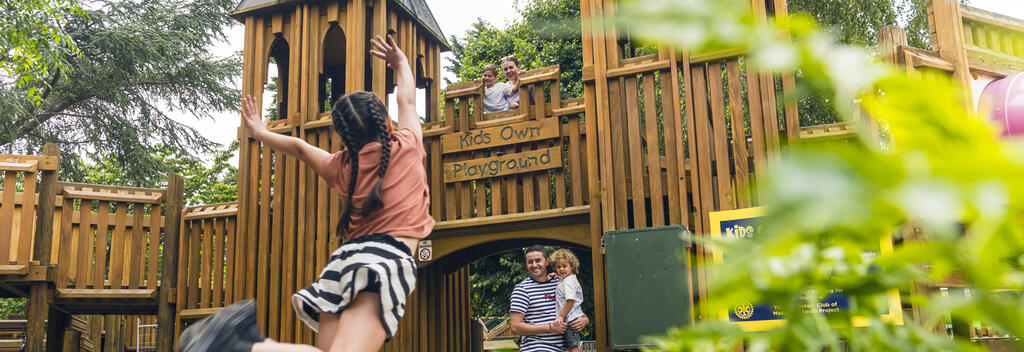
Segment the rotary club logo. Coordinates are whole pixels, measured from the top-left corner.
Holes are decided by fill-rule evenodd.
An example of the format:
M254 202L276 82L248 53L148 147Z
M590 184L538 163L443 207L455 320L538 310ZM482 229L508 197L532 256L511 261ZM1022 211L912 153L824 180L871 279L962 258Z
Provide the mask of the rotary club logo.
M734 308L734 314L740 319L745 320L751 318L754 313L754 309L753 305L749 303L745 303Z

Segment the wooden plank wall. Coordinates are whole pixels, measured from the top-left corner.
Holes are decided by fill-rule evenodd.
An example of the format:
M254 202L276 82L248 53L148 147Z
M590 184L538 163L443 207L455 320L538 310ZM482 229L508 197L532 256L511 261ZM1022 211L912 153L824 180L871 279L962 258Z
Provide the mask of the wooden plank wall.
M417 274L417 286L415 291L411 294L407 303L405 316L399 325L398 332L392 340L384 345L382 352L427 351L471 352L471 321L469 267L465 266L453 271L437 265L422 266Z
M246 28L243 67L243 94L261 97L268 79L268 56L275 39L287 41L289 50L289 81L280 83L288 86L288 117L270 123L271 131L300 138L329 152L336 152L344 148L341 139L333 130L329 114L321 111L318 93L319 76L323 70L324 47L345 46L346 68L344 81L346 91L371 89L383 98L390 88L383 85L388 71L375 59L371 62L368 52L370 34L385 35L388 29L396 31L396 38L410 60L420 88L426 88L429 96L439 94L441 44L426 33L402 10L382 0L354 0L303 4L281 9L271 15L255 15L244 18ZM231 301L255 297L258 303L261 328L272 339L289 342L314 343L314 334L297 319L290 305L290 295L313 281L338 243L334 232L344 202L306 165L295 159L261 145L240 130L240 182L236 240L238 249L244 249L245 266L230 285ZM334 23L344 32L345 43L325 43L325 35ZM434 110L425 117L429 120L439 120L439 114ZM437 99L428 99L428 104L439 105ZM200 295L197 306L202 306L204 296Z
M593 207L593 243L600 245L602 231L680 224L699 234L709 233L708 212L758 205L758 198L746 185L767 169L781 144L797 142L800 130L798 112L793 102L779 103L783 96L796 89L793 77L746 72L742 53L728 52L681 54L671 48L661 48L657 54L635 57L621 45L630 39L621 38L616 28L584 22L584 76L588 133L596 133L587 148L600 162L590 169L597 173L590 186L600 185L600 191L591 196L601 207ZM581 0L583 16L596 17L614 16L615 2L606 0ZM703 267L708 254L698 247L694 252L697 263L694 294L698 304L705 294L704 283L707 277ZM756 17L764 22L770 14L786 12L785 1L752 1ZM595 286L603 286L603 255L594 250ZM595 297L597 326L604 327L604 295L598 291ZM607 344L606 334L597 331L599 347Z

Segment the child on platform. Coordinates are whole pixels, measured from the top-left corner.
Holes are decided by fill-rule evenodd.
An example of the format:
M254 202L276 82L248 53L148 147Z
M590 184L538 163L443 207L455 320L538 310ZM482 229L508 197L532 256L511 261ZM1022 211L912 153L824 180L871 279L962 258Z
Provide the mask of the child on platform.
M583 299L583 292L576 275L579 270L579 260L569 249L560 249L550 256L560 280L557 285L556 296L556 308L558 315L553 324L561 326L585 315L580 309ZM579 332L566 328L564 335L565 346L572 352L580 352L581 339Z
M406 57L389 34L386 42L379 36L372 40L371 54L386 61L396 74L396 90L398 109L398 130L394 131L385 106L372 92L354 92L341 97L334 103L331 113L334 129L345 143L346 149L333 154L311 145L300 139L267 131L255 98L248 96L243 101L243 124L250 136L276 151L298 158L310 166L347 201L338 226L338 235L346 241L333 252L317 280L291 297L292 305L300 319L318 334L317 347L280 343L264 338L257 326L256 303L251 300L235 303L192 325L181 334L178 348L185 352L272 351L378 351L396 332L408 296L415 287L417 266L411 250L432 231L434 220L429 214L429 197L423 161L426 155L422 142L422 131L415 107L415 81Z

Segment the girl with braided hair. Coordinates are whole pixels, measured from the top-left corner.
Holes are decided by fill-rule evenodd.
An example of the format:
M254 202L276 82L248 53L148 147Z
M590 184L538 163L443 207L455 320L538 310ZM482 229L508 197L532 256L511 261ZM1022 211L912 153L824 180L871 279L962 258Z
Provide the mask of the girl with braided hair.
M292 303L299 318L318 333L317 346L286 344L269 340L261 335L256 324L256 305L252 300L235 303L192 325L181 334L178 349L187 351L376 351L395 334L408 296L415 287L417 269L411 250L432 231L435 222L429 214L429 193L422 161L425 156L419 119L415 112L415 87L412 73L405 55L389 34L387 42L379 36L370 40L374 48L371 54L386 61L396 74L396 91L398 107L398 130L394 131L383 103L371 92L356 92L345 95L336 101L331 112L334 128L345 143L346 150L331 154L296 138L266 131L266 122L261 120L255 98L248 96L243 99L243 125L251 136L276 150L298 158L314 168L319 175L347 201L337 228L338 235L345 241L332 255L316 281L292 296Z

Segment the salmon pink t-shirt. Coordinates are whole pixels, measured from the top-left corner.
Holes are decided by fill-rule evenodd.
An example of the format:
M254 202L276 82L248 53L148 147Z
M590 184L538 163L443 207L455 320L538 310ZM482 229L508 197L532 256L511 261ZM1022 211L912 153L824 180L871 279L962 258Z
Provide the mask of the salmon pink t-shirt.
M350 238L376 233L386 233L394 237L426 238L432 230L435 222L429 213L429 191L423 161L426 155L421 136L410 128L401 128L391 134L391 148L388 168L385 173L382 188L383 207L364 217L353 211L348 232ZM359 152L359 169L355 192L351 201L360 209L377 181L381 154L381 145L378 141L365 145ZM328 185L341 193L343 201L348 198L348 189L351 173L351 165L349 152L344 150L333 154L320 164L318 172Z

